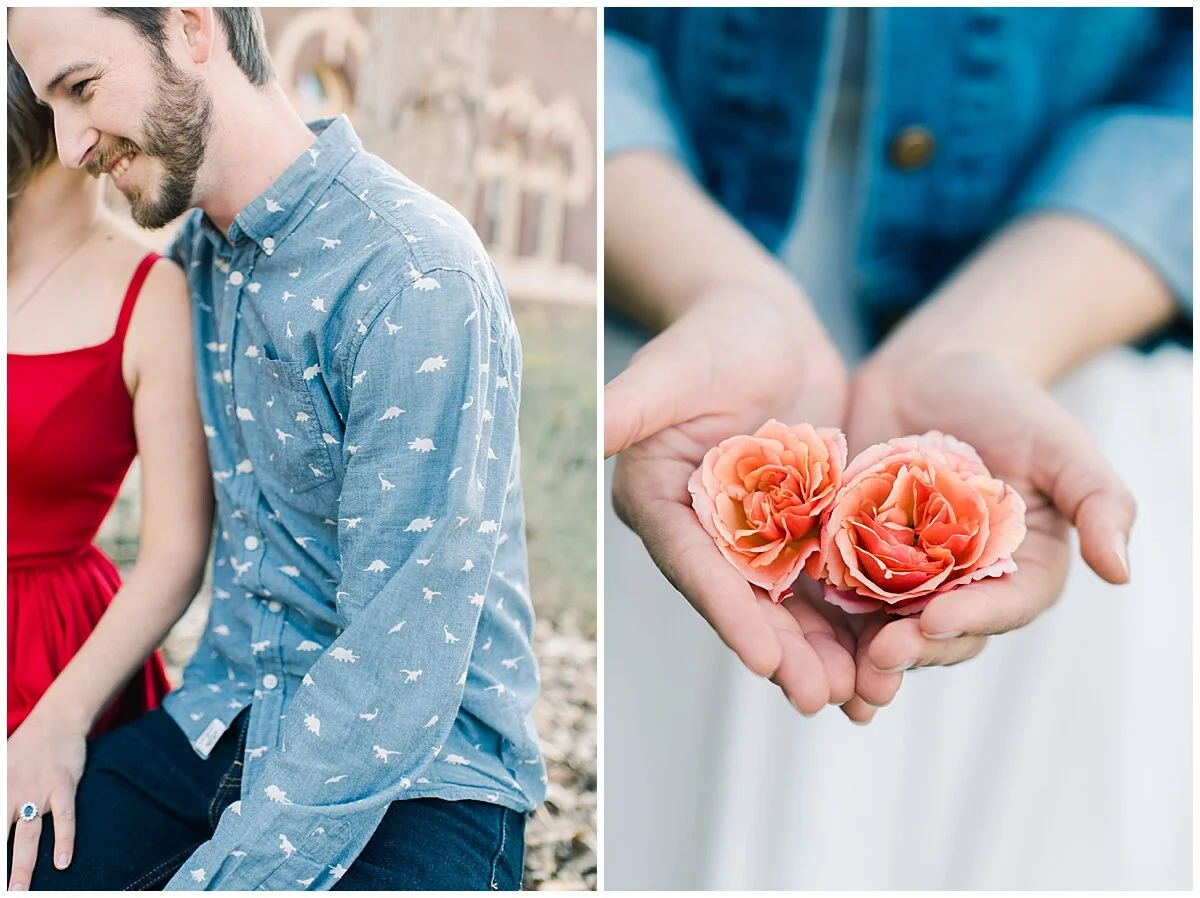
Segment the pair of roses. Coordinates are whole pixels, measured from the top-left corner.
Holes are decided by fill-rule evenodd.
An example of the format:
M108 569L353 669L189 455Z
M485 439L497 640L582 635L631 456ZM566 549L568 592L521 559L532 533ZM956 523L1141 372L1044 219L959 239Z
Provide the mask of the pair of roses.
M847 464L847 444L841 430L801 424L790 427L771 419L754 434L731 437L709 451L688 482L695 512L723 555L749 582L765 589L777 604L791 595L792 584L802 572L825 585L825 599L854 614L882 610L896 615L919 612L935 595L979 579L1017 571L1011 556L1025 536L1025 503L1016 491L992 476L971 445L938 431L902 437L869 447Z

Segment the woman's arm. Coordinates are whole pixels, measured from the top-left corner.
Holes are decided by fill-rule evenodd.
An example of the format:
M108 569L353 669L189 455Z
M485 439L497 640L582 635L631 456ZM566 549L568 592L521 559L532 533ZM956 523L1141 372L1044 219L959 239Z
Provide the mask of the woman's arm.
M1074 214L1043 212L1019 219L990 241L897 329L872 358L871 367L910 368L914 358L947 352L979 351L989 353L1008 361L1042 385L1048 385L1102 349L1139 339L1170 321L1177 308L1167 284L1145 260L1106 229Z
M658 333L605 388L605 455L620 453L613 478L613 504L622 520L638 533L655 563L751 670L774 680L802 713L816 713L828 702L845 702L853 692L853 660L833 632L833 625L798 600L776 605L746 582L722 557L693 512L686 484L708 449L734 434L755 432L768 419L840 426L846 392L846 368L799 285L738 223L712 201L677 160L657 151L630 151L606 162L606 302L618 297L621 308Z
M154 266L139 297L126 339L125 371L133 382L134 422L140 460L142 489L140 543L137 562L90 637L44 695L31 714L43 719L49 715L86 733L188 607L201 583L211 535L212 503L211 476L196 396L190 312L186 281L177 267L164 259Z
M180 270L168 261L156 263L143 288L126 339L123 369L133 396L135 428L141 462L142 494L140 549L136 565L87 640L8 741L9 821L15 820L17 803L33 799L42 812L53 814L55 865L61 870L70 864L74 846L75 792L84 767L87 732L188 607L200 584L211 535L213 501L210 472L193 377L193 352L187 284ZM41 835L41 819L19 826L13 850L10 886L28 885Z
M738 222L708 196L693 175L692 155L666 79L661 74L653 46L608 32L605 37L605 299L657 334L605 388L605 457L620 453L614 472L612 501L620 517L639 535L658 567L753 672L772 678L801 712L814 713L829 701L844 702L853 694L853 660L833 633L833 626L800 600L775 606L741 578L719 553L691 508L686 483L707 450L728 436L756 431L768 418L837 426L845 415L846 369L799 284Z
M1044 388L1102 349L1135 340L1167 322L1176 311L1171 291L1153 267L1109 232L1080 216L1043 212L1019 220L997 235L896 330L855 376L848 429L852 452L897 434L939 429L971 442L993 473L1020 491L1028 506L1026 540L1014 556L1019 572L1008 577L971 584L934 599L918 618L889 624L875 636L857 674L858 693L873 704L886 704L900 687L900 668L929 665L968 643L981 649L980 638L1024 626L1057 600L1063 589L1070 555L1069 525L1077 529L1081 555L1097 574L1114 585L1129 582L1128 538L1135 514L1135 500L1094 445L1086 431Z

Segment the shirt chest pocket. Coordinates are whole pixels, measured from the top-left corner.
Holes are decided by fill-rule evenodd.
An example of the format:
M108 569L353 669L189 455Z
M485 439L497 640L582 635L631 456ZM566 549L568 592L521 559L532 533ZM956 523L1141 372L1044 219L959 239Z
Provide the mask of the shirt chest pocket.
M323 433L310 392L301 375L288 362L261 357L247 360L234 375L235 412L239 428L256 475L285 494L302 494L333 481L336 472L333 450L338 441L334 436Z

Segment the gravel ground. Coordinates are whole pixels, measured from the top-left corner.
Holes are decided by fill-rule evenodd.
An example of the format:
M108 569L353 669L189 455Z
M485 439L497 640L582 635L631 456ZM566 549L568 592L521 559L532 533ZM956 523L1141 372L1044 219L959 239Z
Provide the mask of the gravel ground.
M597 657L595 635L576 615L565 611L555 621L539 620L535 632L535 652L539 660L543 688L537 709L538 728L547 765L547 798L530 819L526 829L525 890L592 890L596 889L597 861L596 811L597 807Z

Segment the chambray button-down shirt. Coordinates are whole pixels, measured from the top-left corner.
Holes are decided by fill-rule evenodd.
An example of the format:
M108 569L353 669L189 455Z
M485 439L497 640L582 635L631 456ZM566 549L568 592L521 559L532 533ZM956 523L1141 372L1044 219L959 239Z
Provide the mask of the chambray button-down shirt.
M532 716L539 683L533 656L517 434L522 351L506 295L474 231L453 209L366 152L345 117L312 124L319 138L271 187L238 214L226 239L198 210L185 222L171 253L186 269L193 297L199 393L218 503L212 610L203 639L165 707L204 757L240 712L249 706L241 796L167 887L173 889L328 889L353 863L393 800L421 797L485 800L522 811L534 808L544 796L545 774Z

